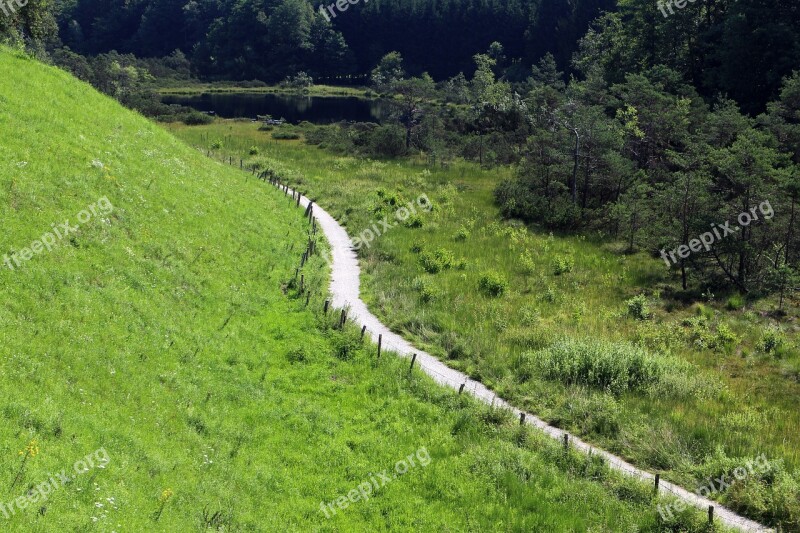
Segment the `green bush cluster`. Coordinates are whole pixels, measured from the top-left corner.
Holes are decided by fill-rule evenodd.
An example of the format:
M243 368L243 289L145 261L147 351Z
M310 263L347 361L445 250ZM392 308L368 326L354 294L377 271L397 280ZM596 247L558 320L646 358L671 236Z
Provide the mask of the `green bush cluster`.
M443 248L440 248L432 252L422 252L419 259L420 263L425 271L432 274L435 274L452 267L454 262L454 257L452 252Z
M471 234L468 228L463 225L458 229L458 230L453 238L457 241L463 241L467 240L470 236Z
M768 355L779 357L784 353L787 342L785 334L783 333L781 329L775 326L771 326L765 330L760 341L758 346L759 350Z
M736 345L740 342L740 338L725 324L717 324L716 328L712 327L711 321L705 313L700 315L684 320L683 325L688 328L687 335L689 342L696 348L700 350L706 349L718 352L727 353L731 352Z
M648 301L645 295L641 294L630 299L625 302L627 307L628 315L637 320L649 320L652 316L652 312L650 309Z
M508 280L502 275L495 271L490 271L485 273L480 277L478 287L479 289L485 296L498 297L504 294L508 288Z
M301 138L300 134L294 132L284 131L276 131L271 134L271 138L278 140L297 140Z
M573 272L574 267L574 261L572 257L566 256L559 256L554 260L553 267L553 273L557 276Z
M341 154L356 155L377 158L396 158L407 153L405 130L396 124L379 125L374 123L343 123L333 124L335 125L318 126L306 132L306 143L316 145Z

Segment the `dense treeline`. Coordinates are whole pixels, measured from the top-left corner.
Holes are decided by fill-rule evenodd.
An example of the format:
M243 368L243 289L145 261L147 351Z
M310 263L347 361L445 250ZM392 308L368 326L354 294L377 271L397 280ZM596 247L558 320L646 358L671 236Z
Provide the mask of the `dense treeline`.
M593 47L605 35L588 35L575 58L577 76L566 83L552 56L546 56L524 82L512 83L497 74L498 59L504 56L503 46L493 42L486 54L477 54L471 82L460 75L436 84L428 75L408 79L401 54L388 53L371 73L374 89L392 95L393 122L382 126L341 124L337 130L312 134L309 141L338 151L389 158L412 151L426 153L433 164L460 157L486 165L516 163L518 176L497 188L496 197L505 215L559 229L593 228L624 242L628 251L648 250L679 273L684 290L733 287L742 293L787 293L795 285L800 237L795 229L800 188L800 71L784 79L777 100L768 104L766 112L754 117L742 113L734 101L721 97L707 102L680 73L662 64L624 75L621 82Z
M536 0L449 0L442 2L415 2L407 0L375 0L350 6L347 11L325 16L318 11L320 2L309 0L157 0L149 0L124 3L106 0L79 0L65 6L59 17L61 36L66 45L83 54L96 54L115 50L140 56L164 56L178 49L190 56L199 75L238 79L258 78L268 81L277 81L299 70L307 71L315 77L329 77L367 72L388 51L397 50L404 54L409 69L416 74L426 70L439 79L469 67L472 56L493 41L501 40L511 55L528 66L546 52L553 50L565 64L589 24L604 9L613 9L614 0L581 0L573 3Z
M785 292L796 285L799 238L796 231L796 205L800 188L800 72L785 79L778 100L769 104L767 112L753 118L741 113L733 101L721 98L707 104L678 72L661 65L636 73L628 73L621 82L607 84L609 73L595 58L581 56L585 77L565 86L558 76L539 77L523 101L525 108L519 111L527 120L529 129L517 178L500 186L495 195L505 214L556 228L594 227L624 240L629 250L644 249L662 258L669 267L679 271L684 289L728 286L745 293Z
M415 2L407 0L373 0L365 4L361 3L332 20L334 27L342 32L356 59L359 72L367 72L387 52L395 50L403 54L408 71L415 74L426 72L438 80L471 70L473 55L484 50L494 41L502 42L508 59L503 58L498 67L508 70L508 76L522 81L526 78L531 65L549 51L561 65L567 65L579 39L584 35L591 22L604 11L615 9L615 0L580 0L573 2L559 2L539 0L452 0Z
M153 68L182 76L278 81L303 71L316 79L364 72L377 63L370 80L377 92L393 95L393 124L345 126L347 135L327 139L322 132L312 140L343 151L390 157L420 149L436 162L459 156L486 164L519 163L518 178L496 191L504 214L558 228L592 227L625 239L629 249L649 249L679 271L684 288L732 285L742 292L783 291L793 286L797 262L796 201L800 187L800 77L792 71L800 66L800 6L792 0L706 0L678 9L672 2L582 0L570 3L537 0L445 1L376 0L352 5L335 17L324 16L310 0L141 0L137 1L79 0L56 7L41 0L28 4L0 23L4 37L47 45L56 61L107 93L148 114L166 114L152 93L140 90ZM766 202L775 213L731 234L714 235L714 246L688 252L702 235ZM74 52L92 55L114 49L132 55L102 54L86 61ZM135 56L166 56L145 66ZM431 100L451 104L434 107Z
M794 0L705 0L679 9L669 1L633 0L577 0L573 2L547 2L543 0L375 0L348 5L347 10L322 13L320 0L75 0L63 3L34 0L8 17L0 16L0 35L56 45L58 39L76 53L94 55L115 51L142 57L163 57L179 49L190 61L194 75L210 79L279 81L302 70L319 80L366 73L388 52L400 51L410 74L427 72L438 81L470 70L472 57L497 40L506 52L496 65L509 81L524 81L533 65L550 52L561 70L573 74L572 56L582 36L584 51L603 66L609 83L623 83L626 73L664 65L676 71L706 99L722 95L734 99L749 115L764 111L766 103L776 98L782 79L800 64L800 6Z
M767 102L775 99L783 78L800 66L800 4L794 0L705 0L690 4L680 10L667 0L656 2L652 0L627 0L619 2L619 12L607 15L598 20L584 42L587 55L600 62L610 82L622 82L626 73L660 65L664 65L682 74L703 96L714 97L721 94L737 101L748 114L762 112Z

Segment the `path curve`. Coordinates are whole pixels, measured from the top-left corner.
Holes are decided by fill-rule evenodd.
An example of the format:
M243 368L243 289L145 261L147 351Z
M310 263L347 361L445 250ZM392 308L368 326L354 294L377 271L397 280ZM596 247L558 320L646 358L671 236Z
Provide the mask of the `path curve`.
M433 356L416 348L400 336L393 332L369 311L365 303L360 297L360 268L356 254L352 247L351 240L345 229L327 212L315 203L312 212L330 245L332 258L330 291L332 295L332 308L348 309L348 319L365 326L369 335L376 342L381 334L383 349L394 352L405 358L417 353L418 366L438 383L458 390L464 384L464 390L487 404L506 408L519 417L524 412L525 421L556 440L563 441L564 435L568 435L570 446L584 453L602 456L611 468L653 484L655 475L639 469L610 453L590 445L569 433L551 426L536 416L516 408L497 396L495 392L459 371L449 367ZM708 510L709 506L714 506L714 517L727 526L749 532L766 532L775 531L741 516L713 501L699 496L674 484L661 480L659 486L661 493L680 498L699 509ZM311 200L301 194L299 205L306 209ZM285 187L286 194L296 193L289 187Z

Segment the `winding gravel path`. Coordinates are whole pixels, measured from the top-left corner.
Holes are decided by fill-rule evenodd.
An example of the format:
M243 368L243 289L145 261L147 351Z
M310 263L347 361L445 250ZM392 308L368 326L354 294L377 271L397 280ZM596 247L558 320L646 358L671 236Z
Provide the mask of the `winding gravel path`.
M447 366L436 358L416 348L400 336L390 330L371 313L360 296L360 267L349 236L344 228L330 215L316 204L313 204L313 214L331 246L332 258L331 291L333 308L348 309L348 319L365 326L369 335L376 342L381 334L383 349L394 352L405 358L417 353L418 366L440 384L456 389L464 385L464 391L473 395L485 403L506 408L519 417L523 412L497 396L495 392L464 374ZM563 442L564 434L568 435L570 446L584 453L603 456L610 467L649 483L654 484L654 475L635 467L616 456L590 445L562 430L551 426L526 411L524 421L555 439ZM772 530L740 516L717 503L697 495L671 483L661 480L659 485L661 492L680 498L701 509L708 510L709 506L714 506L714 517L727 526L749 532L767 532ZM311 201L302 195L299 204L305 209ZM288 193L295 193L289 187Z

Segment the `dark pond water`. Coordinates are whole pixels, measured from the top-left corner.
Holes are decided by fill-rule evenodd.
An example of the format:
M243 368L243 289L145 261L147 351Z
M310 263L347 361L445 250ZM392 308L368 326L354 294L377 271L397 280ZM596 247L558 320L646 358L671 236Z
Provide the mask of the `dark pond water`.
M386 102L378 99L369 100L352 97L317 97L297 95L239 93L235 94L213 93L192 96L178 95L169 95L162 98L164 103L190 106L201 111L213 111L222 118L254 118L258 115L270 115L276 119L282 118L291 123L306 121L322 124L342 121L379 122L388 115L388 107Z

